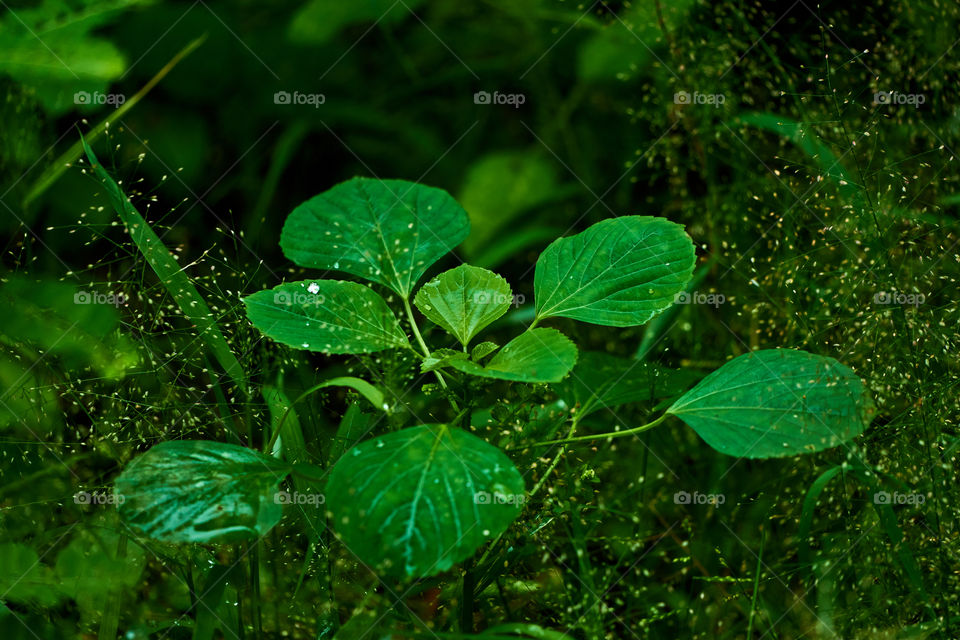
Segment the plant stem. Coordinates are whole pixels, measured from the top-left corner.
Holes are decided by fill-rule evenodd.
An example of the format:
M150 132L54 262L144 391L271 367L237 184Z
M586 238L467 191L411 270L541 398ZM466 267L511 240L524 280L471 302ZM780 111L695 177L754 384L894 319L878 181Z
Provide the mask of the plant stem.
M528 446L541 446L599 439L610 438L615 438L640 433L653 428L665 420L668 414L664 414L655 420L649 423L627 430L597 434L593 434L582 436L556 440L535 443Z
M420 332L417 324L410 304L408 299L405 296L402 300L406 314L417 342L421 348L425 357L427 358L431 357L431 353ZM448 386L442 374L438 371L433 371L443 389L448 391ZM460 412L459 405L452 397L448 396L448 399L455 411Z

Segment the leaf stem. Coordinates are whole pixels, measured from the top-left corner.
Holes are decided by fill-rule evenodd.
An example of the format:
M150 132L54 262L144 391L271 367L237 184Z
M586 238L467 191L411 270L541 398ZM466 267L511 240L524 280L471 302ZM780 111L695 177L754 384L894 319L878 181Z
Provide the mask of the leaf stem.
M417 342L421 348L426 358L431 357L431 353L420 332L413 313L409 300L404 296L402 300L406 314ZM443 389L449 391L448 386L445 379L439 371L433 371ZM448 399L455 411L460 411L460 407L454 399L448 395Z
M665 420L668 414L664 413L659 417L651 422L634 428L621 431L611 432L599 434L592 434L581 436L535 443L528 446L542 446L600 439L608 439L637 434L653 428Z

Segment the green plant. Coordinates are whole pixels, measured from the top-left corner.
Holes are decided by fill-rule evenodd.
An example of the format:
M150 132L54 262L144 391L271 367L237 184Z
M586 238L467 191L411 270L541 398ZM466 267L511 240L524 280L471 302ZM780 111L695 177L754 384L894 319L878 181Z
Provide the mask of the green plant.
M528 495L522 473L503 450L470 432L471 417L482 408L483 387L502 381L526 385L550 384L566 408L558 425L569 425L564 437L535 441L515 450L629 436L656 427L672 415L689 425L714 449L733 456L767 458L824 450L857 437L869 423L874 409L858 376L835 359L790 349L759 350L734 358L695 384L685 373L587 352L577 363L577 346L559 330L538 325L557 317L611 327L641 326L674 304L692 281L696 259L693 242L681 226L659 217L625 216L598 222L579 234L554 240L538 257L534 279L535 315L525 330L502 346L489 341L473 343L482 331L507 313L515 299L509 284L494 272L465 264L443 272L416 289L426 272L470 233L467 214L445 191L405 181L355 178L330 189L297 207L286 220L280 243L285 255L300 267L347 273L372 284L319 278L284 283L244 298L248 318L263 334L294 349L331 354L368 354L397 349L419 360L421 371L437 378L446 420L403 428L362 441L332 460L329 469L280 457L288 444L282 416L261 453L238 445L206 441L166 441L134 460L116 481L121 517L137 530L159 540L174 542L227 542L264 536L281 518L282 484L289 474L313 487L323 483L326 507L343 542L361 560L385 575L425 577L447 570L505 532L521 512ZM575 435L581 419L597 409L652 399L665 410L649 423L620 431ZM383 411L394 412L377 389L360 378L346 377L324 382L306 393L334 385L350 386ZM412 307L449 336L442 346L430 348ZM415 342L411 342L394 311L402 311Z

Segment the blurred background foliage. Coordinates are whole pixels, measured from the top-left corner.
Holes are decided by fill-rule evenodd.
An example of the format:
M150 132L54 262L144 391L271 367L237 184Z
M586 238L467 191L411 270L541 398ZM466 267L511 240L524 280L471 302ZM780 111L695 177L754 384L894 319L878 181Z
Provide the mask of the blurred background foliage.
M0 19L0 228L4 241L0 329L0 617L7 637L234 638L242 628L265 637L382 637L391 630L417 636L526 621L580 638L956 638L960 627L957 470L959 191L955 149L960 140L960 4L938 0L833 1L623 2L390 0L251 2L122 0L6 1ZM548 241L617 214L661 215L686 225L701 258L697 291L723 295L722 305L679 305L648 327L614 330L561 321L557 325L585 349L704 372L753 347L793 346L839 358L869 382L880 415L855 446L782 461L741 461L718 455L677 422L634 439L574 448L505 542L469 573L478 599L470 622L455 619L464 573L409 585L381 584L327 534L306 535L294 514L254 551L244 547L180 549L129 539L104 500L109 482L132 456L164 438L205 437L261 445L281 402L324 379L347 372L370 378L410 408L376 417L350 395L313 396L298 408L305 455L324 462L338 425L351 433L412 423L438 409L410 361L391 355L346 360L292 352L263 341L243 319L238 297L298 275L276 245L284 218L300 202L354 175L414 180L449 190L473 219L473 235L435 271L466 261L499 271L526 300L498 325L507 333L531 317L533 263ZM209 306L251 385L234 387L173 294L130 240L99 183L79 161L79 133L86 135ZM556 407L551 389L487 388L488 408L473 423L502 446L524 440ZM604 431L648 418L652 405L596 413L584 423ZM515 457L532 486L550 460L528 451ZM676 491L724 494L723 505L675 504ZM880 489L924 498L883 509L873 497ZM522 105L476 103L477 92L523 95ZM324 96L321 104L283 103L277 92Z

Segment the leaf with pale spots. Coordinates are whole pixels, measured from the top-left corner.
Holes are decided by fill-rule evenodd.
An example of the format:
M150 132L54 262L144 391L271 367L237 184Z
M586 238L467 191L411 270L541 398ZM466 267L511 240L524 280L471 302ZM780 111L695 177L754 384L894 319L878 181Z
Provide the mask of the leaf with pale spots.
M439 275L419 289L414 301L419 310L430 320L458 339L465 347L477 333L507 312L512 300L512 292L508 283L500 276L488 270L468 265L462 265Z
M261 332L280 343L299 349L328 353L369 353L391 348L409 347L409 343L395 316L381 296L366 286L354 282L327 280L307 281L280 284L272 289L258 292L244 299L248 318Z
M673 404L668 411L688 424L713 448L728 455L752 458L782 457L832 448L852 439L864 431L873 416L874 408L861 380L853 371L835 359L790 349L771 349L747 353L731 360L702 380Z
M481 365L473 361L464 359L448 359L445 364L455 369L475 376L530 383L558 382L566 376L574 366L577 360L577 348L563 333L551 328L536 328L523 333L508 343L493 356L486 365Z
M480 546L501 534L519 516L525 496L524 479L503 452L464 430L437 425L422 425L392 433L364 442L347 452L332 469L326 489L327 505L333 516L334 527L349 550L371 567L390 575L423 577L437 574L471 556Z
M298 206L288 217L283 228L280 243L285 256L300 266L345 272L385 285L406 299L427 269L466 238L470 228L468 214L446 191L405 181L355 178L338 185Z
M681 293L692 276L695 260L695 253L692 241L682 226L662 218L646 216L625 216L599 222L581 233L570 237L557 239L544 250L536 263L534 284L537 318L562 317L600 325L620 327L642 325L671 305L676 294Z
M132 461L114 483L120 518L133 529L157 540L168 542L201 543L231 542L257 538L266 534L281 518L282 508L275 498L279 484L291 470L288 464L241 446L209 441L168 441L155 446Z

